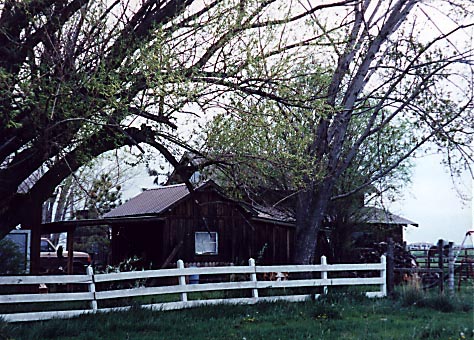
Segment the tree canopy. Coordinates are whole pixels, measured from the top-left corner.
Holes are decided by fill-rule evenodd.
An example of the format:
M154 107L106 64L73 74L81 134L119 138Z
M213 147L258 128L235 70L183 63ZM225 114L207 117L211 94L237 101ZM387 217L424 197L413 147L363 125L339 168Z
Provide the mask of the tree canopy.
M177 136L176 129L187 116L205 113L224 104L228 93L240 92L244 97L264 98L290 105L298 104L289 98L276 95L272 89L287 79L285 65L297 58L302 47L312 40L290 40L290 26L302 24L311 15L326 8L344 5L355 1L336 1L306 10L300 6L296 11L283 1L208 1L176 0L135 2L123 0L110 1L64 0L7 1L0 4L0 204L0 235L4 235L19 223L34 224L41 205L68 175L93 158L107 151L127 145L139 148L145 143L155 148L174 166L174 147L190 147Z
M286 121L293 124L292 115L310 115L311 121L294 134L304 135L291 149L304 145L298 159L310 160L311 167L298 179L296 263L310 263L316 246L316 236L331 198L346 196L388 175L421 146L432 141L447 151L449 161L472 161L473 55L472 45L473 3L463 0L430 2L417 0L336 0L332 1L234 0L147 0L139 3L125 0L47 0L19 1L7 0L0 5L0 213L0 235L4 235L18 223L34 224L42 203L54 192L54 188L72 172L99 154L128 145L141 149L145 143L159 151L173 167L179 165L175 158L175 148L193 149L188 140L179 138L179 129L191 115L268 112L268 108L278 107L289 116ZM414 128L407 137L411 146L394 159L388 159L350 192L335 194L338 181L369 147L381 132L389 133L402 122L409 122ZM317 86L306 86L312 78L322 82ZM295 150L285 150L290 159Z
M317 235L331 202L344 198L380 180L385 180L420 148L430 143L446 153L447 162L453 169L457 166L471 166L473 161L472 137L473 133L473 50L472 46L473 4L465 1L437 1L436 6L429 2L404 0L388 2L366 0L349 4L343 9L328 9L325 14L312 16L310 26L321 39L307 50L308 58L301 63L292 64L293 84L279 89L279 94L290 88L287 94L308 103L305 111L285 108L278 103L276 107L252 98L239 98L239 111L232 108L214 122L214 131L209 138L217 140L211 153L222 151L231 156L253 158L254 168L266 176L267 181L275 183L274 179L298 189L296 202L297 234L295 261L299 263L310 263L315 252ZM309 91L305 85L310 78L317 81ZM242 168L242 158L233 166ZM347 175L350 185L343 184ZM228 133L233 129L238 129L237 134ZM255 112L260 114L259 118L252 117ZM274 121L276 111L281 114ZM299 75L295 68L303 70ZM222 129L223 135L215 134ZM365 173L360 167L366 165Z

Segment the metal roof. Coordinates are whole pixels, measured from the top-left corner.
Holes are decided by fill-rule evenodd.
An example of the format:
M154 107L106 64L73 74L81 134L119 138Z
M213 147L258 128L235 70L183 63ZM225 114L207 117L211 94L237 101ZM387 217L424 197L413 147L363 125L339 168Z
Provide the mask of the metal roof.
M189 192L185 184L177 184L175 185L169 185L147 190L129 200L123 204L104 215L103 218L113 218L139 216L155 216L165 211L175 204L189 195ZM352 216L352 220L357 223L378 224L411 225L418 226L418 223L412 221L376 207L363 207ZM251 210L254 217L289 223L295 223L294 219L288 214L275 208L248 206ZM194 190L198 190L208 185L215 184L211 181L207 181L199 186ZM235 202L244 206L242 202Z
M252 205L253 210L257 212L257 217L267 219L277 220L282 222L295 223L295 219L289 212L273 207L268 207L260 205Z
M190 193L184 183L175 185L166 186L147 190L129 200L118 207L105 214L104 218L118 217L142 215L158 214L164 211L172 205L187 196Z
M178 184L174 185L169 185L147 190L134 197L118 207L107 213L102 218L109 219L128 217L126 218L145 216L156 216L170 208L175 204L189 195L189 192L185 184ZM294 220L289 219L287 215L283 215L283 212L277 213L277 209L272 209L268 208L264 209L261 207L257 209L242 202L234 202L240 205L243 209L247 208L247 211L252 214L254 218L262 218L266 220L270 220L277 223L294 223ZM198 190L208 186L212 186L217 190L221 188L212 181L208 181L194 189Z
M355 221L360 223L377 224L383 224L406 225L411 225L418 226L418 223L412 221L403 217L394 214L386 210L375 207L363 207L355 214L354 219Z

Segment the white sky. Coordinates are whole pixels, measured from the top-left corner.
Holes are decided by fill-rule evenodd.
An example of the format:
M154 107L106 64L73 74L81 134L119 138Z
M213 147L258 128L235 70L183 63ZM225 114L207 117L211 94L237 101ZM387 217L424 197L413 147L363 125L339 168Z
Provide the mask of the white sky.
M464 238L466 231L474 229L473 223L472 185L472 180L467 170L454 184L448 170L440 163L442 159L441 155L430 155L416 160L411 184L407 186L404 197L390 206L391 211L418 223L419 227L408 227L405 233L406 242L428 242L435 243L440 238L460 244ZM469 239L468 245L472 244Z

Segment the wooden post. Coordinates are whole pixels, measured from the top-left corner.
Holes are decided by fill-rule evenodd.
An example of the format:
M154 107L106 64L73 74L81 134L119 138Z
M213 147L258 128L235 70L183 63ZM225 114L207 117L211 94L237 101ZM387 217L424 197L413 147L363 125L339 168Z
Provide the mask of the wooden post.
M250 281L255 282L255 287L257 286L257 277L255 269L255 260L252 258L250 258L249 261L249 266L254 268L254 272L251 274L250 275ZM252 288L252 297L256 299L258 299L258 290L259 289L255 288L253 290Z
M73 274L73 269L74 263L73 265L74 253L74 237L75 227L72 227L68 229L67 234L67 250L68 254L67 263L67 274L69 275Z
M438 266L441 271L439 281L439 286L440 292L443 292L444 290L444 273L443 254L443 240L441 239L439 239L437 244L438 256Z
M92 266L88 266L87 269L87 275L90 275L91 277L91 282L88 286L88 291L92 293L93 293L93 299L91 302L91 308L95 313L97 310L96 290L95 286L94 275L94 274Z
M383 254L381 257L381 264L382 264L384 268L381 270L380 274L383 283L380 285L380 289L382 294L384 297L387 296L387 263L386 258Z
M386 265L387 270L386 274L387 284L387 292L389 295L393 294L394 290L394 242L392 238L389 238L388 242L387 259L387 267Z
M40 261L41 228L42 214L42 209L41 205L32 204L27 214L25 223L22 223L22 229L27 229L31 230L30 257L30 273L34 275L38 275L40 271L41 266Z
M321 271L321 279L326 280L327 280L327 267L326 269L327 264L327 260L326 256L321 256L321 265L324 266L324 270ZM324 286L323 287L323 294L327 294L328 292L328 286L326 285Z
M431 267L431 259L432 251L431 247L430 247L427 252L427 268L430 269Z
M179 279L179 285L182 286L186 286L186 280L185 275L180 275L178 281ZM182 260L178 260L177 263L177 267L180 269L184 269L184 263ZM188 301L186 292L182 292L184 293L181 293L181 301L186 302Z
M453 242L449 242L449 247L448 260L449 258L448 270L449 274L448 279L448 285L449 293L453 295L455 291L454 286L454 269L455 264L454 261L454 257Z
M31 230L31 241L30 246L31 244L30 255L30 274L34 275L38 275L40 271L40 253L41 235L41 231L40 231L38 226L27 226L29 227L27 228Z

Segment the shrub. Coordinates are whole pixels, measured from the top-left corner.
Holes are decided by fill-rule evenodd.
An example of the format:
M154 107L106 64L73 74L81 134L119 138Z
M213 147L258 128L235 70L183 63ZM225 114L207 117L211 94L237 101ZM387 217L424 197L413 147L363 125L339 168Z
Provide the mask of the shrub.
M22 254L18 246L12 241L8 239L2 239L0 242L0 275L11 274L23 274L24 260Z

